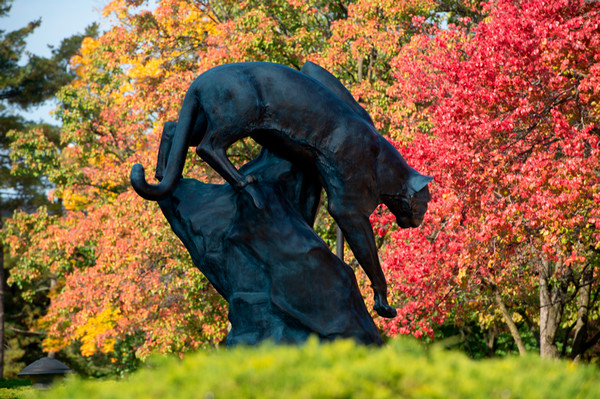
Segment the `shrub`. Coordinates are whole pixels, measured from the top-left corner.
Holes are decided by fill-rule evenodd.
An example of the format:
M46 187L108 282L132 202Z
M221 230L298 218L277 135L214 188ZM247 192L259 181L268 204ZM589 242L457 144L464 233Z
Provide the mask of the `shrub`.
M123 380L96 381L71 378L64 385L40 394L44 398L179 398L370 398L531 398L596 398L600 389L597 369L592 366L575 364L565 361L544 361L535 356L474 361L459 353L446 351L435 347L428 350L411 341L397 339L384 348L366 348L345 340L326 345L312 341L301 347L292 347L267 345L251 348L245 347L196 353L183 359L162 357L153 358L137 373Z
M35 394L31 385L31 382L27 379L0 379L0 399L21 399L32 398Z

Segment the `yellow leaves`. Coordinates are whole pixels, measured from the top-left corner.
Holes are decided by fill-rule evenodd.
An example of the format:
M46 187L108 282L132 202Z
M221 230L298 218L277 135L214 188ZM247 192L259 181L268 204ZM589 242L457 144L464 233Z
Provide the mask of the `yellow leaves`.
M458 272L457 279L458 283L460 284L461 288L466 289L470 280L470 274L468 273L468 269L465 267L461 267Z
M75 191L69 188L65 188L61 193L60 197L62 198L65 209L69 211L75 211L80 210L86 207L88 203L88 200L86 196L79 194Z
M102 12L103 16L107 17L109 15L114 12L118 12L122 9L125 4L125 0L114 0L110 2L104 7L104 8Z
M123 176L118 172L120 166L117 158L114 154L108 153L97 152L86 159L90 168L94 168L96 173L90 175L88 185L71 185L59 188L53 191L53 196L61 199L66 210L75 212L86 209L100 197L107 201L111 202L117 199L117 193L110 190L123 185Z
M179 7L184 11L185 15L181 21L180 24L185 27L195 27L196 33L203 35L205 32L210 34L216 32L216 25L213 20L209 17L208 13L202 10L198 7L190 6L189 1L180 1Z
M138 80L142 80L148 78L157 78L161 77L164 73L164 69L162 67L162 60L154 58L145 62L138 62L134 64L132 68L128 72L128 76L134 79Z
M128 82L124 82L118 89L110 93L110 97L113 102L117 105L121 105L128 101L126 97L134 93L134 89L132 83Z
M92 62L92 56L98 47L100 43L96 39L89 37L85 37L82 42L80 52L80 54L75 55L70 61L72 66L75 70L78 76L82 77L83 72L82 68L88 65Z
M500 320L501 316L497 310L490 312L478 312L477 317L478 317L478 321L481 327L488 329Z
M120 311L112 307L108 307L95 316L89 318L86 323L77 327L74 336L75 339L79 339L82 343L81 352L83 356L91 356L99 351L103 353L111 353L114 349L115 339L103 337L108 332L113 329L120 316Z
M594 110L596 114L600 116L600 103L596 101L591 101L590 105L591 105L592 110Z
M66 340L61 338L51 336L46 338L43 341L43 347L45 351L51 351L55 352L60 350L66 347L71 343Z
M126 0L113 0L107 4L104 8L102 12L103 16L107 17L113 13L120 19L124 19L127 15L127 10L128 6Z
M512 320L516 323L520 323L524 321L523 316L516 312L513 312L511 316Z
M83 57L87 57L94 53L99 44L98 40L95 39L91 37L85 37L82 42L81 49L81 53Z
M189 57L187 46L183 46L183 52L181 43L183 39L189 44L202 42L205 36L216 33L216 25L214 21L206 11L185 1L170 0L161 2L151 15L147 12L147 20L153 22L146 25L139 25L137 29L143 29L144 34L136 52L122 52L119 61L131 82L127 87L121 89L119 95L124 96L134 91L136 82L143 82L150 79L165 79L173 73L177 74L182 64L175 61ZM114 1L105 8L105 13L127 13L127 6L118 1ZM145 51L149 47L153 48L153 51Z
M97 152L94 156L90 157L89 162L91 166L97 166L95 167L105 166L108 168L112 168L117 166L115 156L109 153Z
M71 85L74 87L84 87L88 85L87 78L91 71L95 71L98 67L97 65L98 54L100 50L100 41L91 37L85 37L82 42L79 54L77 54L71 58L70 63L72 69L78 77L72 81Z
M55 191L56 197L61 198L63 202L63 205L67 211L80 211L85 209L99 196L101 189L103 199L111 202L117 200L117 194L112 192L106 191L118 186L119 186L119 182L108 180L104 180L102 183L102 189L94 187L88 188L84 190L79 190L74 186Z

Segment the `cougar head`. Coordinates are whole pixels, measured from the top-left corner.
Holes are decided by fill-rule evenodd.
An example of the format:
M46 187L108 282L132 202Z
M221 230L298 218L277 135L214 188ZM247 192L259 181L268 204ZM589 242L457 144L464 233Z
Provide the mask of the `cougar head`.
M427 185L433 178L417 174L410 176L404 188L403 192L391 194L382 195L382 200L396 218L397 223L401 228L418 227L423 221L427 208L428 202L432 199Z

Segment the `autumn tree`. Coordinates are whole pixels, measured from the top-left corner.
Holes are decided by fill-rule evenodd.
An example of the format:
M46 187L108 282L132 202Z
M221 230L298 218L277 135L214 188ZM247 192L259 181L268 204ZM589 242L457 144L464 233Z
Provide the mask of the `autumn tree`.
M224 337L226 326L223 303L205 279L192 267L189 257L158 213L158 208L139 199L129 187L128 172L134 162L150 164L155 157L160 132L165 121L175 119L182 96L193 77L213 63L232 61L223 44L231 21L218 22L218 17L199 3L163 0L152 13L135 8L143 2L114 1L108 4L104 12L115 21L115 27L97 39L85 38L79 55L73 58L71 64L78 77L59 94L60 106L57 113L63 124L59 143L53 142L36 130L15 141L14 147L24 166L45 175L56 187L52 195L63 201L65 215L53 215L41 208L36 214L17 213L7 226L7 242L19 263L10 277L13 283L28 287L39 281L55 281L51 294L51 307L40 323L48 333L44 345L47 350L74 350L100 361L115 361L118 368L126 370L136 363L130 353L140 358L154 350L180 352L219 342ZM195 162L189 172L205 180L215 179Z
M397 83L392 94L409 99L413 105L406 117L419 122L417 132L434 176L448 192L441 194L456 204L454 211L446 215L444 230L457 234L457 261L449 265L461 291L455 300L464 301L463 309L474 309L483 325L502 319L508 327L520 351L527 350L521 335L530 333L537 340L542 356L552 357L560 355L581 356L598 342L597 304L598 272L598 155L598 85L599 59L597 50L600 38L599 6L596 2L559 0L550 2L529 1L498 1L485 5L483 11L489 15L478 24L467 18L443 30L432 28L412 40L395 60Z
M356 8L345 2L319 0L304 2L282 0L265 2L199 1L162 0L154 10L143 10L147 2L115 0L106 5L104 14L113 20L113 28L96 39L85 38L79 55L71 59L71 66L77 74L75 81L61 90L57 114L62 122L60 143L54 143L35 131L15 143L14 147L24 165L46 175L55 186L52 195L64 203L65 215L53 215L43 209L34 214L18 213L9 222L7 241L14 256L20 260L11 277L13 283L25 286L44 279L56 282L50 295L52 305L40 324L47 332L45 349L56 350L74 348L85 356L94 356L115 361L123 370L130 366L127 356L133 352L142 357L154 350L180 352L216 343L223 339L226 327L224 304L208 283L192 266L187 254L158 213L157 207L138 198L129 187L129 170L135 161L150 166L155 158L162 126L166 121L176 119L183 96L192 79L206 69L222 63L249 60L278 62L299 68L307 58L316 58L336 41L347 40L336 23L350 16L358 21L367 2ZM186 173L206 181L220 180L195 157L190 157ZM375 42L384 36L386 21L400 21L410 29L410 17L394 18L392 4L386 4L385 16L373 31ZM242 163L257 153L255 145L246 142L233 149L232 156ZM391 60L392 46L404 42L397 34L381 47L377 66ZM364 68L368 83L374 85L381 79L375 69ZM389 79L379 90L389 85L390 74L383 65L381 75ZM348 72L357 66L354 58L349 58ZM412 5L402 10L408 15L414 7L429 10ZM375 12L364 17L381 18ZM355 32L350 40L359 40L360 36ZM331 51L323 60L334 59Z
M49 141L58 142L59 133L57 128L48 124L25 120L20 113L38 105L54 96L58 89L70 81L73 76L68 68L68 61L78 48L83 36L76 35L62 41L59 47L52 49L51 56L46 58L31 54L25 55L26 37L41 25L41 20L31 21L27 26L12 32L0 31L0 206L0 213L2 218L10 217L15 210L31 212L41 205L46 205L51 212L58 212L61 204L48 202L46 192L50 187L46 178L31 170L16 167L15 158L9 147L18 135L31 129L35 129ZM13 286L6 292L4 272L12 267L12 259L6 258L3 245L0 240L0 307L0 343L0 376L4 375L4 359L8 362L8 373L13 375L24 363L13 364L12 360L17 360L24 355L23 346L35 347L38 340L35 333L29 331L32 327L31 318L40 311L39 304L34 305L23 302L18 288ZM0 5L0 17L6 18L11 10L10 0L1 0ZM31 354L26 354L26 359L35 360L36 350L30 350ZM90 27L84 35L94 35L96 27ZM7 326L7 334L3 334ZM41 295L42 303L45 296Z

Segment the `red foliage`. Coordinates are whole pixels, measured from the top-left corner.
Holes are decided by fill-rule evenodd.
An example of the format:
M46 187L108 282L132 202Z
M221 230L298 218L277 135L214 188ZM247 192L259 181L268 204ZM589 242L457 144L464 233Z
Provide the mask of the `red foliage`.
M409 162L434 177L434 197L428 217L419 233L408 236L394 232L395 249L387 257L386 264L393 275L398 269L403 274L396 279L409 283L400 291L420 295L408 288L424 286L416 308L412 301L408 303L409 312L439 321L445 314L442 301L463 299L466 292L498 287L514 302L523 305L536 289L541 258L563 264L577 279L582 268L592 267L597 251L600 178L597 172L599 161L599 78L600 54L596 50L600 44L600 5L596 2L559 0L555 1L526 0L522 1L496 1L485 6L489 17L474 27L467 18L461 26L452 26L414 37L393 62L397 82L387 93L408 105L403 112L406 129L414 138ZM540 310L526 305L534 320ZM391 330L404 324L395 321L389 324ZM461 283L465 275L469 276L468 287Z

